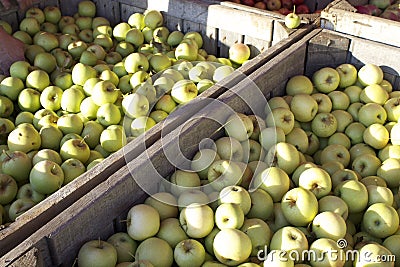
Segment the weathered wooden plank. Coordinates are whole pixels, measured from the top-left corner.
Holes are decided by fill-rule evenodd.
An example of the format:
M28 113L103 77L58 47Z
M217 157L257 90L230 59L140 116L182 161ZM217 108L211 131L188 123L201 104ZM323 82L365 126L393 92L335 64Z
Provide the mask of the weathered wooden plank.
M250 57L252 58L261 53L262 53L268 49L272 45L271 42L259 39L260 38L255 38L247 36L244 36L244 43L249 45L248 46L250 47L251 55Z
M219 29L218 34L218 56L221 57L229 57L229 49L233 43L242 43L244 38L244 36L243 35L236 32L227 31L225 30Z
M336 1L321 12L321 27L332 29L336 31L371 40L400 47L400 40L398 37L400 33L400 22L390 20L374 16L357 13L344 9L343 5L349 4L344 0Z

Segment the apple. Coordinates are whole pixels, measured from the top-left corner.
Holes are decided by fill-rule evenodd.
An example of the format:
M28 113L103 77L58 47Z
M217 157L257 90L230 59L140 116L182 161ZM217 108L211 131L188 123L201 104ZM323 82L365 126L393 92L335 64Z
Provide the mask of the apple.
M57 24L61 18L62 17L61 10L56 6L46 6L43 10L43 12L45 17L45 21L55 24Z
M140 53L132 53L126 57L125 60L125 68L128 73L134 73L140 70L147 71L149 68L149 62L146 56Z
M100 123L102 125L106 127L113 124L118 124L121 120L121 113L119 109L115 104L109 103L105 103L100 106L97 111L96 116L97 114L97 119Z
M210 165L207 176L210 183L211 187L218 191L221 190L227 186L232 185L236 185L241 183L242 176L242 172L239 166L235 162L227 160L217 160Z
M32 17L24 17L19 24L19 30L27 32L30 36L34 37L33 36L40 31L40 23L36 18Z
M278 127L282 129L284 131L285 135L289 133L294 127L294 122L295 120L293 112L289 109L283 108L275 108L267 115L266 122L266 126L269 127Z
M67 114L63 115L57 120L57 124L58 128L62 131L64 135L70 133L74 133L79 134L82 132L83 126L83 122L79 115L72 113Z
M336 241L345 237L346 231L346 225L345 221L342 216L334 212L330 211L324 211L318 214L317 214L312 222L312 231L316 236L318 238L328 238Z
M363 133L363 139L365 143L376 149L381 149L385 147L388 144L389 140L389 133L387 129L383 125L378 123L374 123L367 127L365 131Z
M331 144L333 145L329 145L322 150L320 157L321 163L323 164L330 161L337 161L341 163L345 168L349 165L351 157L350 158L350 153L347 148L342 145L338 144Z
M349 97L350 101L350 103L355 103L360 102L360 95L363 89L360 87L356 85L352 85L347 87L342 91Z
M70 158L66 160L60 165L60 166L64 173L64 178L63 185L70 183L73 180L85 172L86 172L86 168L84 164L79 160L74 158Z
M6 205L12 202L15 198L17 194L18 190L18 186L16 181L12 176L2 173L0 175L0 204L2 205Z
M250 50L249 46L243 43L236 43L229 47L228 55L229 53L228 58L233 62L240 65L242 64L250 58Z
M399 224L399 217L395 209L391 206L387 204L383 203L375 203L368 207L363 216L362 220L362 224L364 228L367 232L375 237L381 238L385 238L392 235L397 231Z
M329 92L328 95L330 97L332 104L332 109L335 110L345 110L349 107L350 103L350 100L347 94L343 93L345 92L334 90L336 91Z
M244 220L244 214L240 204L236 203L222 203L220 204L219 204L215 211L215 222L216 226L220 229L233 228L239 229L242 227Z
M375 184L369 184L371 185L366 185L368 192L368 206L371 206L372 204L379 203L384 203L390 206L392 206L394 199L392 191L387 187L385 186L379 186Z
M379 150L378 155L378 156L382 162L389 158L393 158L400 159L400 146L398 145L393 145L389 143L383 149Z
M330 211L335 213L342 217L345 221L347 219L348 215L348 207L345 201L339 197L337 196L332 195L328 195L323 197L318 200L318 207L319 213L327 211Z
M200 186L200 178L197 173L188 171L181 170L177 170L171 175L170 179L171 185L171 193L176 196L178 196L187 190L193 189Z
M171 217L161 220L160 227L156 237L160 238L168 242L168 243L173 249L180 242L186 239L188 239L188 237L185 232L182 228L178 219L174 217Z
M38 132L32 124L26 123L20 124L14 129L9 133L7 140L7 144L11 152L12 151L21 151L26 153L40 148L41 142L40 136Z
M378 65L367 63L359 69L358 74L358 80L361 84L361 85L365 86L373 84L379 84L382 82L383 78L383 72L381 68Z
M117 100L118 96L118 91L115 85L109 80L104 80L106 81L100 81L96 83L92 90L91 95L93 101L96 105L100 106L107 103L113 103Z
M370 185L374 185L383 187L387 187L386 181L382 178L378 176L369 176L365 177L360 180L364 185L368 187Z
M139 244L136 250L135 257L135 262L147 261L151 263L151 266L172 266L174 259L174 254L173 250L169 244L164 240L160 238L154 237L150 237Z
M171 32L169 34L166 42L168 42L166 43L172 47L175 47L179 45L179 43L183 40L184 34L180 31L176 30Z
M59 165L61 165L62 161L60 154L56 151L51 149L40 149L40 150L36 152L31 161L31 165L34 165L40 161L45 160L50 160L58 164Z
M383 87L378 84L370 84L372 85L368 85L361 91L360 96L360 101L364 103L376 103L382 105L389 99L389 94Z
M347 63L345 63L340 65L335 69L338 71L340 78L339 88L346 88L354 85L357 81L358 76L358 72L355 66L351 64Z
M104 128L99 122L93 121L89 121L85 123L84 122L84 126L82 130L81 134L85 139L85 141L90 148L94 149L96 145L100 143L100 137L101 133L104 129Z
M186 239L181 241L175 246L174 251L174 258L176 263L180 266L202 266L202 264L205 260L205 249L202 243L194 239Z
M76 139L71 139L66 141L61 145L60 150L60 154L63 160L64 161L68 159L73 158L77 159L84 163L89 159L90 153L90 149L89 147L83 139L82 140Z
M312 167L305 170L300 174L299 179L299 186L309 190L319 199L329 194L332 188L331 178L328 172L321 168L317 167Z
M40 161L33 166L31 171L29 175L29 179L33 190L43 194L50 194L61 188L64 180L64 174L62 168L56 163L52 161L48 160Z
M318 104L316 100L311 96L307 94L297 94L295 95L294 95L291 102L290 103L290 109L294 115L295 120L296 120L300 122L306 122L310 121L314 118L318 111Z
M275 232L272 236L269 248L271 252L272 251L278 251L282 250L291 255L302 255L308 248L308 242L307 238L303 232L298 228L291 226L284 226Z
M281 169L278 167L269 167L258 174L254 179L252 183L253 188L257 188L261 189L265 191L270 195L274 202L277 202L281 200L283 195L289 190L290 182L289 176Z
M110 46L109 42L110 38L106 38L112 36L113 29L110 25L110 24L105 23L107 24L95 25L97 26L92 25L93 35L94 39L95 38L100 35L102 35L99 40L101 39L105 41L106 42L102 42L101 41L102 45L107 46L107 49L111 47L108 46ZM111 40L112 42L112 39Z
M179 220L183 229L189 237L194 238L202 238L208 235L212 230L214 226L214 213L212 209L206 204L202 204L192 203L182 209L179 216Z
M250 237L243 232L237 229L231 229L223 229L215 235L213 246L214 253L216 258L221 262L230 266L236 266L246 261L251 254L252 250L252 245Z
M400 123L398 122L394 124L391 129L390 132L391 143L394 145L400 145L400 137L399 135Z
M385 160L384 160L378 168L376 172L376 175L384 179L387 184L389 188L395 188L399 186L399 180L395 173L397 173L400 169L400 160L395 158L389 158Z
M359 156L358 156L353 160L352 165L352 169L356 171L363 177L374 175L378 174L377 173L378 168L381 166L381 162L379 158L372 154L363 154Z
M313 85L311 81L307 76L303 75L293 75L295 76L290 77L285 87L286 94L292 96L299 93L306 94L312 94L313 90Z
M35 202L35 203L39 203L41 201L45 199L45 195L37 192L33 190L31 185L30 182L19 187L18 190L16 197L18 199L29 199Z
M291 29L294 29L300 26L301 22L301 18L295 13L295 5L293 8L293 12L290 13L285 16L285 21L284 19L285 26ZM267 8L270 10L279 10L281 7L281 1L267 0Z
M116 232L108 238L106 242L107 242L112 245L116 249L117 253L117 263L125 262L129 262L134 260L134 256L138 245L136 241L131 238L126 232Z
M273 199L265 190L258 188L249 193L251 200L251 207L249 211L246 216L248 218L257 218L265 220L270 217L273 212Z
M82 1L78 3L78 12L79 16L95 17L96 11L96 6L94 2L90 1Z
M282 169L288 174L292 174L297 167L300 163L300 159L299 154L297 148L293 145L289 143L283 142L279 142L271 147L268 151L264 161L271 166L276 166Z
M147 204L137 204L131 208L128 212L127 219L127 232L131 238L135 240L140 241L147 239L156 235L160 227L160 216L157 210L151 206Z
M17 199L11 203L11 204L8 209L8 218L10 222L14 222L18 216L22 215L24 213L31 208L37 204L33 201L33 200L25 198L21 199Z
M290 223L295 226L305 226L312 221L318 212L318 201L315 195L310 191L301 187L297 187L289 190L283 195L282 200L282 211L286 219Z
M101 34L96 33L96 28L93 32L93 36L94 38L93 43L99 45L104 48L104 50L108 52L112 48L113 44L112 38L108 34L104 34L100 33ZM110 26L98 26L101 27L107 27L107 31Z
M18 98L19 93L25 88L24 83L20 78L14 77L6 77L5 79L1 81L0 86L0 93L8 98L13 101L17 100Z
M101 146L105 151L110 153L116 151L120 149L127 144L127 141L125 132L123 126L119 125L111 125L102 131L102 132L100 136L100 142Z
M319 137L328 137L332 135L337 129L337 120L335 116L333 114L329 113L317 113L311 123L311 128L313 133Z
M163 21L163 16L160 11L154 10L148 10L148 11L144 13L144 25L152 29L154 29L163 25L164 19Z
M361 266L362 266L369 263L366 262L371 262L371 261L375 262L381 266L394 266L393 262L395 261L393 256L391 252L388 249L381 245L376 243L377 242L372 242L370 243L365 244L357 251L359 252L355 254L355 257L354 262L356 267Z
M42 126L39 133L40 134L41 142L41 148L47 148L55 150L59 149L61 138L62 140L63 135L62 131L56 126L50 125L45 125L47 126Z
M175 52L175 58L179 60L180 59L182 59L190 61L194 61L197 59L198 53L198 48L196 44L194 44L186 42L182 42L176 47Z
M249 219L245 219L245 220L241 229L240 230L246 234L250 239L252 243L252 251L250 256L254 256L252 257L258 256L259 251L264 249L265 247L269 245L271 239L272 233L271 229L270 228L266 222L258 218L251 218Z
M311 260L309 260L311 266L344 266L346 257L345 258L344 251L338 246L337 242L329 238L319 238L312 242L310 245L308 253L309 253L307 257ZM327 251L334 252L336 253L327 253Z
M346 180L337 185L334 190L334 194L339 197L346 202L348 207L349 213L354 213L363 211L367 207L368 203L368 193L367 189L364 184L358 181L354 180Z
M324 93L328 93L333 91L338 88L340 81L340 76L337 70L330 67L325 67L320 69L315 72L314 73L312 77L312 81L318 91Z
M332 188L334 188L338 185L343 181L348 180L355 180L357 181L361 179L360 175L355 171L350 169L341 169L339 170L338 170L331 176L332 180Z
M126 22L121 22L117 24L113 27L113 36L118 42L123 41L125 40L127 33L131 28L131 26Z
M74 65L72 69L72 79L73 83L77 85L84 86L85 83L88 79L97 77L97 73L95 69L93 67L85 65L81 63L78 63Z
M82 246L79 250L78 254L77 263L82 267L86 267L94 265L99 267L104 266L102 267L109 266L116 266L118 257L117 248L108 242L100 240L94 240L88 241L82 245ZM88 1L82 1L85 2L90 2Z

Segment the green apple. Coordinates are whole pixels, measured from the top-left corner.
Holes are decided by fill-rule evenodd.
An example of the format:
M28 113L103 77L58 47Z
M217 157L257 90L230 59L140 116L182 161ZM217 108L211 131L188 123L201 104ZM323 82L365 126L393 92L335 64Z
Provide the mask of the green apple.
M137 28L132 28L126 32L125 41L130 43L136 47L134 48L137 48L141 46L144 42L144 36L141 30Z
M345 110L349 107L350 103L350 100L347 94L341 91L340 91L334 90L336 91L329 92L328 95L331 100L332 104L332 109L335 110Z
M170 33L167 39L167 43L171 46L174 47L178 46L181 41L183 40L184 36L184 34L180 31L176 30L171 32Z
M301 187L296 187L286 192L282 198L282 210L283 214L288 222L295 226L305 226L311 222L318 213L318 201L314 194L310 191Z
M117 52L124 58L130 54L134 52L135 48L134 45L126 41L121 41L116 45L115 50Z
M24 17L19 24L19 30L27 32L30 36L34 37L33 36L40 31L40 23L36 18L30 17Z
M289 176L282 169L278 167L272 166L262 171L254 178L253 185L254 188L259 188L266 191L272 198L275 203L281 200L283 195L289 190L290 182Z
M397 122L400 118L400 98L390 98L384 103L384 107L387 114L387 120L393 122Z
M18 107L23 111L35 112L41 107L40 102L40 92L34 89L30 88L27 88L22 90L18 96Z
M316 215L312 223L312 230L314 234L315 234L317 238L330 238L336 241L345 237L346 231L346 224L344 219L338 214L334 212L330 211L325 211Z
M140 70L147 71L149 68L149 62L146 56L140 53L132 53L126 57L124 63L125 61L125 68L128 73L134 73Z
M277 166L288 174L293 173L300 163L300 159L299 154L297 148L293 145L289 143L283 142L279 142L271 147L268 151L264 161L271 166Z
M157 237L162 239L168 242L171 247L174 248L180 242L188 238L188 237L185 232L182 228L178 219L173 217L168 217L170 218L163 219L160 224L160 228L157 234Z
M75 60L81 59L80 58L83 53L83 52L87 50L88 46L84 41L78 40L79 41L75 41L69 44L67 48L69 53L70 53Z
M381 149L385 147L388 144L389 140L389 133L387 129L383 125L378 123L374 123L374 124L369 125L363 133L363 139L365 143L376 149Z
M91 95L93 101L96 105L101 106L102 104L109 103L113 103L117 100L118 96L118 92L116 87L111 81L107 80L105 81L100 81L96 83L92 90Z
M389 94L383 87L378 84L370 84L372 85L368 85L361 91L360 96L360 101L364 103L376 103L382 105L389 99Z
M74 18L71 16L62 16L59 21L58 24L60 30L62 30L66 25L75 23L75 18Z
M385 238L394 234L398 230L399 222L399 217L395 209L387 204L383 203L375 203L368 207L363 216L362 224L367 233L368 233L375 237L380 238Z
M169 244L164 240L160 238L154 237L150 237L139 244L136 250L135 257L135 261L139 262L145 260L150 262L154 266L172 266L174 259L174 255L173 250Z
M13 202L11 204L9 207L8 213L8 217L11 222L14 222L18 216L19 216L28 210L32 208L36 204L33 200L25 198L21 199L17 199Z
M368 203L368 193L367 189L364 184L358 181L354 180L346 180L337 185L334 190L334 194L339 197L346 202L348 207L349 213L361 212L367 207Z
M100 136L100 143L103 149L109 153L114 152L118 150L127 144L126 135L123 126L119 125L111 125L102 131L102 132Z
M84 164L79 160L75 158L70 158L66 160L60 165L64 173L64 178L63 185L70 183L73 180L82 174L86 172L86 168Z
M318 207L319 213L323 212L328 211L334 212L339 215L345 220L347 219L348 215L348 207L345 201L339 197L337 196L332 195L328 195L323 197L318 200Z
M21 111L23 112L19 112L15 119L15 126L16 126L22 123L28 123L32 124L33 123L33 119L34 115L30 112L26 111Z
M394 199L392 191L387 187L385 186L379 186L375 184L371 184L367 185L365 184L366 180L364 180L364 184L366 185L368 192L368 206L371 206L372 204L379 203L384 203L391 206L393 203ZM369 176L372 177L374 176Z
M363 89L360 87L356 85L353 85L346 87L343 92L349 97L350 101L350 103L355 103L360 102L360 95Z
M267 246L269 246L272 235L272 232L270 228L266 222L258 218L251 218L249 219L245 219L242 227L240 230L250 237L252 244L252 249L251 256L258 256L259 251L264 249Z
M72 114L67 114L63 115L58 119L57 124L58 128L62 131L64 135L70 133L81 134L83 127L83 122L79 115L71 113Z
M37 91L42 91L47 87L50 85L50 78L48 74L43 70L33 70L33 71L29 73L26 79L26 83L27 87L33 88L39 90Z
M7 97L3 96L0 95L0 117L1 117L5 118L10 117L14 110L14 105L12 101Z
M305 170L300 174L298 183L300 187L310 190L315 196L319 199L329 194L332 188L332 183L331 178L328 172L321 168L317 167L312 167Z
M175 83L171 91L171 95L175 102L179 104L187 103L188 102L193 99L197 96L198 92L196 85L192 81L184 79L179 81Z
M84 86L85 83L88 79L97 77L97 73L95 69L93 67L85 65L81 63L77 63L72 69L72 80L74 84Z
M78 12L79 16L82 16L95 17L96 11L96 6L94 2L90 1L80 1L78 5Z
M377 157L373 154L367 153L369 154L363 154L355 158L352 163L352 169L359 173L362 177L370 176L372 175L376 175L377 173L378 168L380 167L382 163L378 157Z
M358 72L355 66L351 64L345 63L340 65L335 69L338 71L340 78L339 88L346 88L354 85L357 81L358 76Z
M131 118L136 118L147 115L150 107L149 102L146 96L137 93L133 93L124 97L122 101L122 108L125 115Z
M127 232L132 239L139 241L141 241L156 235L160 227L160 218L159 214L157 210L151 206L146 204L137 204L131 208L128 212L127 219Z
M154 29L163 25L164 19L163 21L163 16L161 12L156 10L148 10L148 11L144 13L144 22L145 26L150 27L148 28Z
M350 164L351 157L350 153L347 148L342 145L338 144L333 144L325 147L322 151L320 156L320 160L322 164L323 164L330 161L336 161L342 163L343 166L346 167Z
M98 109L96 114L97 118L97 119L100 123L102 125L106 127L113 124L118 124L121 120L121 113L119 109L115 104L110 103L106 103L101 105Z
M337 242L329 238L320 238L312 242L309 248L309 252L310 264L312 266L344 266L346 258L343 250L339 248ZM335 251L335 253L325 253L328 251ZM314 254L316 256L310 256Z
M101 133L104 129L104 128L99 122L93 121L89 121L84 124L84 127L81 134L81 135L85 137L85 141L91 149L95 149L96 145L100 143L100 137Z
M232 74L234 72L234 68L228 65L224 65L216 68L215 72L214 72L212 80L216 83L220 82L225 78Z
M33 38L33 44L39 45L40 46L44 48L46 52L49 52L54 49L58 47L59 47L59 41L56 35L52 33L48 32L38 32Z
M89 159L90 153L90 149L89 147L84 140L72 139L67 141L66 141L61 145L60 150L60 154L63 160L64 161L68 159L73 158L80 160L83 163L87 163L85 162Z
M337 129L337 120L335 116L333 114L329 113L318 113L314 118L311 123L311 128L313 133L317 135L319 137L328 137L332 135Z
M47 86L42 92L40 96L40 102L43 108L50 110L56 111L60 109L61 107L61 101L63 93L64 92L60 87L56 86Z
M25 81L28 75L32 68L32 66L26 61L15 61L15 62L11 64L9 72L10 72L10 76L16 78L20 79L21 81ZM1 89L1 85L0 83L0 87Z
M117 251L117 263L134 261L134 257L138 244L135 240L134 240L125 232L117 232L110 236L107 240L107 242L114 246Z
M73 87L70 87L64 91L61 97L61 101L60 105L63 110L68 112L75 113L79 112L80 110L81 103L85 97L83 90L78 89Z
M333 91L338 88L340 81L340 76L337 70L333 68L329 67L324 67L314 72L314 73L312 77L312 81L318 91L324 93L328 93Z
M198 53L198 49L197 45L191 44L186 42L182 42L176 47L175 52L175 58L179 60L179 59L183 59L191 61L195 61L197 58Z
M130 15L128 19L128 24L133 28L135 28L141 30L145 27L144 20L144 14L140 13L134 13Z
M162 220L169 218L174 218L175 220L178 214L177 200L175 196L170 193L166 192L159 192L154 194L153 194L147 198L144 202L144 203L149 205L156 209L159 213L161 221Z
M297 121L304 122L308 122L314 119L314 118L318 111L318 104L316 100L311 96L307 94L298 94L294 95L290 104L290 109L294 115L294 116Z
M0 204L2 205L6 205L10 203L14 200L17 195L18 190L18 186L16 180L11 176L10 175L1 173L0 176Z
M377 176L378 176L384 179L387 184L389 188L395 188L399 186L399 180L396 174L400 169L400 160L395 158L389 158L382 162L382 163L377 170Z
M19 199L30 199L36 203L38 203L43 200L45 199L45 195L37 192L36 191L32 189L32 187L30 183L26 183L28 184L25 184L20 187L19 187L16 198Z
M244 220L244 214L242 209L238 203L223 203L219 204L215 211L215 223L218 228L222 230L222 229L231 228L239 229L242 227Z
M35 55L41 52L45 52L45 49L42 47L38 45L32 44L33 45L28 45L25 49L25 56L32 65Z
M93 240L85 242L80 248L78 254L77 259L77 263L82 267L87 267L95 265L100 267L113 266L117 264L118 257L117 250L113 245L108 242L99 239L97 240ZM79 4L86 3L94 3L90 1L83 1Z
M272 236L270 241L269 248L272 251L276 251L283 250L294 255L299 254L297 255L302 255L308 248L308 242L307 238L303 232L298 228L291 226L284 226L275 232Z
M93 18L91 17L84 16L80 16L76 18L75 23L79 28L81 32L87 30L93 31L92 30L92 22Z
M27 123L23 123L18 125L15 129L10 132L7 139L7 144L11 152L12 151L21 151L26 153L30 151L39 149L41 144L41 139L39 134L32 124Z
M30 171L32 167L32 163L31 159L27 156L27 154L21 151L10 151L8 152L4 151L5 155L6 155L2 161L2 164L1 169L2 173L12 176L17 182L23 182L28 180Z
M195 239L186 239L181 241L175 246L174 251L174 259L176 263L180 266L202 266L202 264L205 260L205 249L202 243L201 243Z
M155 125L156 123L152 118L145 116L140 116L142 117L138 117L133 120L130 127L130 132L133 137L137 137L147 131Z
M57 24L61 18L62 15L61 12L60 8L56 6L46 6L43 10L45 17L45 21L52 23Z
M301 23L301 19L295 12L295 7L294 7L292 12L286 15L284 21L285 26L289 28L290 29L295 29L299 27Z
M33 42L32 38L27 32L19 30L17 30L11 35L15 38L23 42L24 44L29 45L33 44Z
M162 54L155 54L150 58L149 62L151 69L155 72L159 72L168 68L171 66L171 60L166 55Z
M5 96L9 98L13 101L17 100L19 93L25 88L24 83L20 78L14 77L10 76L12 77L7 77L1 81L0 86L0 93Z
M51 125L47 125L42 127L41 127L40 131L41 143L41 147L43 148L47 148L55 150L59 150L60 142L63 136L63 134L60 129L56 126Z
M242 64L250 58L250 49L248 45L241 43L236 43L229 47L228 55L229 53L229 59L233 62L240 65ZM201 47L199 44L199 48Z
M382 69L378 66L374 64L367 63L359 69L358 74L358 80L361 84L361 85L365 86L373 84L379 84L382 82L383 78L383 73Z
M237 229L223 229L215 235L213 244L213 248L215 256L220 262L228 265L229 266L236 266L246 261L251 254L252 250L252 243L250 237L243 232Z
M43 194L50 194L61 188L64 179L64 175L63 171L60 166L56 163L52 161L48 160L40 161L33 166L29 176L29 179L33 190Z
M287 83L286 84L285 90L287 95L292 95L292 96L299 93L308 94L312 94L313 90L313 85L311 81L307 76L303 75L297 75L290 77Z

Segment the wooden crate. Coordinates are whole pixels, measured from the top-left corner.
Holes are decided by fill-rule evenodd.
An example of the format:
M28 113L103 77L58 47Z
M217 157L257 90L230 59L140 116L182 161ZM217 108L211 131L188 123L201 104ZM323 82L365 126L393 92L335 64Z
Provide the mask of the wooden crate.
M374 16L357 13L355 8L345 0L335 0L324 9L321 13L320 23L322 28L328 29L375 41L395 46L400 48L400 22L390 20Z
M266 99L284 94L286 83L290 77L300 74L310 75L319 68L326 66L334 67L343 63L351 63L360 68L363 64L372 63L381 66L385 74L385 79L391 81L396 89L400 89L400 63L397 59L400 55L400 49L372 41L368 41L355 37L321 29L316 29L310 33L249 75L248 79L244 79L216 99L220 102L217 105L213 102L198 112L195 119L188 122L181 128L177 128L156 142L139 157L129 162L110 177L65 210L0 259L0 266L31 266L35 263L39 266L71 266L80 248L86 241L99 238L105 239L115 232L125 230L124 221L128 210L135 204L141 202L147 197L147 193L155 192L161 183L159 179L150 179L158 173L166 178L174 171L176 165L169 160L168 155L176 150L176 145L180 144L181 152L189 159L194 155L198 148L197 144L205 138L216 139L222 135L221 126L216 120L224 121L228 115L225 108L229 107L238 112L258 114L264 110ZM265 98L261 97L261 91Z
M126 164L127 158L132 159L136 158L149 146L159 139L161 135L170 132L186 121L198 110L202 109L202 103L199 98L192 103L192 109L183 111L177 111L170 116L167 123L158 124L139 138L131 142L123 149L113 154L102 162L53 194L22 215L14 222L0 230L0 257L14 248L29 236L96 186L107 179L111 175ZM215 33L208 35L208 47L214 47L214 51L223 51L223 42L232 44L234 39L219 39L215 36L222 33L217 31L217 24L224 21L213 20L213 27L205 26L207 22L206 15L208 11L206 7L212 2L208 1L192 1L187 10L183 9L188 2L181 0L170 0L181 5L175 5L173 10L163 11L168 25L172 28L179 25L186 30L200 30L204 33L208 31ZM244 66L240 67L238 71L244 75L248 75L273 58L313 29L314 25L308 25L291 33L290 38L283 39L278 43L256 57ZM147 1L107 1L97 0L98 15L108 17L114 24L118 21L126 19L133 12L142 12L146 7ZM200 96L207 98L216 98L224 92L233 84L237 84L241 80L240 76L233 76L229 79L212 87ZM72 15L76 12L77 1L42 0L34 2L34 6L43 7L47 5L59 5L63 14ZM14 27L22 17L15 8L7 11L8 16L3 18L12 17ZM229 31L237 37L243 36L250 38L241 27L236 34L236 29L230 25ZM216 15L217 10L211 9L210 14ZM258 26L263 27L268 24L261 22ZM256 36L258 32L253 32L251 36ZM258 37L268 39L266 35ZM130 6L133 2L137 6ZM188 18L195 18L190 22ZM5 14L1 9L0 14Z

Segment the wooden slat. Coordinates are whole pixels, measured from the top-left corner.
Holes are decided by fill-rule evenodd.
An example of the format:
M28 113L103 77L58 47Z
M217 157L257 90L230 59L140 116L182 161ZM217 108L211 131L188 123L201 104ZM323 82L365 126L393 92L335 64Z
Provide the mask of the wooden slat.
M321 12L321 26L325 28L332 29L336 31L371 40L400 47L400 38L398 38L400 31L400 22L398 22L382 18L353 12L343 9L347 2L344 0L336 1L334 5L330 5Z
M228 31L220 29L218 31L218 54L216 54L220 57L229 57L229 49L233 43L241 43L244 37L243 35L236 32Z

